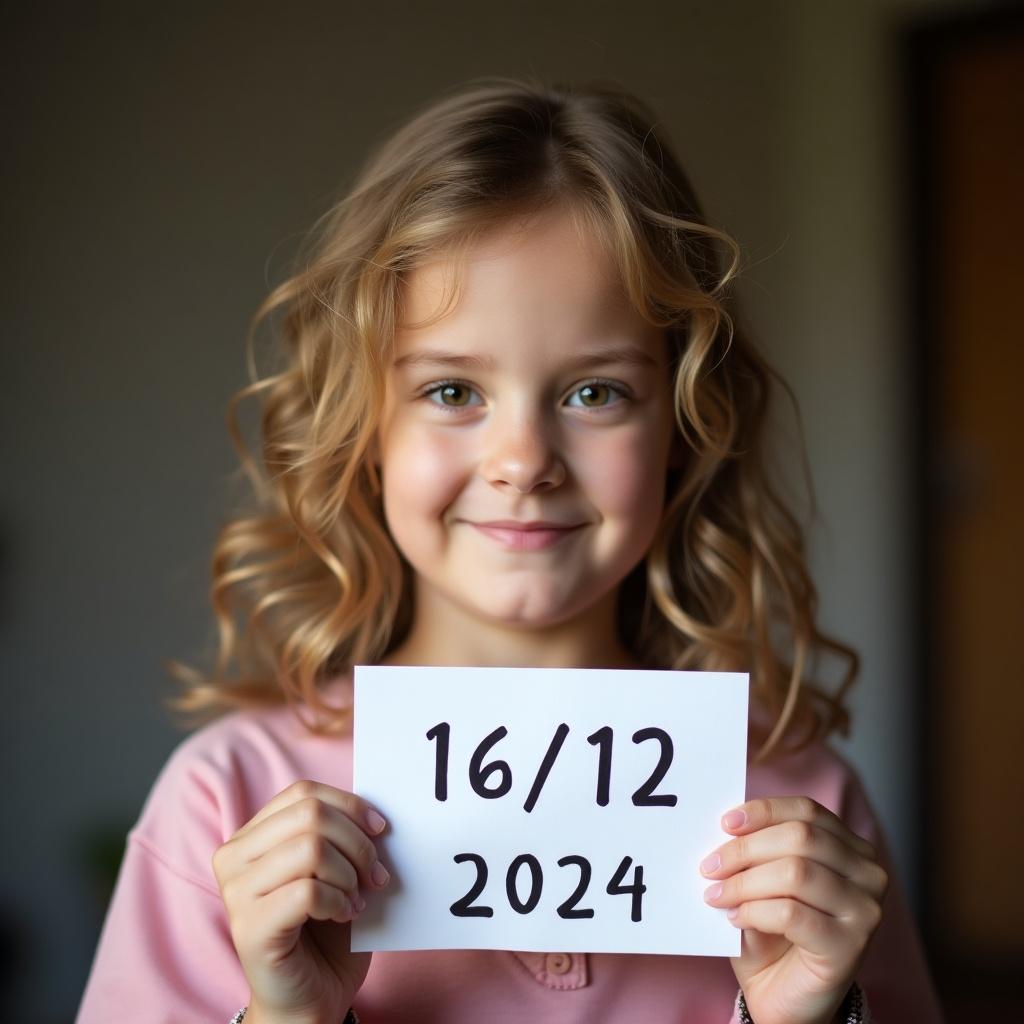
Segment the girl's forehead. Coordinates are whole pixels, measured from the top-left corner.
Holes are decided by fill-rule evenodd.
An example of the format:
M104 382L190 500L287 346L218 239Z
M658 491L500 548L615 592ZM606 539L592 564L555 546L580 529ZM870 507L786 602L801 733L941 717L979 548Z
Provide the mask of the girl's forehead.
M555 212L502 226L425 259L403 276L398 313L399 331L425 329L444 318L449 328L454 322L501 317L527 320L533 317L555 318L553 326L598 321L634 322L641 317L629 302L614 258L596 238L580 230L575 220L565 213Z

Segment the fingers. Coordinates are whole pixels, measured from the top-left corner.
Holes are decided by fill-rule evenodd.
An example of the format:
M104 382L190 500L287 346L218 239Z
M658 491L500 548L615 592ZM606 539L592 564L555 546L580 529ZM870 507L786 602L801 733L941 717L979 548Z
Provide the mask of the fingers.
M294 850L297 858L309 865L315 863L321 850L328 855L333 851L343 855L358 875L358 883L374 890L383 887L377 879L386 880L386 870L379 863L375 844L348 816L316 797L306 797L278 811L264 820L260 829L239 840L239 853L251 863L262 858L272 850L284 854L282 846Z
M300 780L288 787L272 799L235 834L242 835L282 809L304 799L316 798L338 809L371 835L379 834L385 827L384 819L370 804L355 794L309 780Z
M353 920L359 910L346 893L324 882L306 878L293 881L273 891L254 904L254 912L260 920L260 928L269 933L287 937L289 932L302 926L307 919L322 920L331 920L343 923Z
M796 857L822 865L879 899L883 897L889 881L886 872L875 861L860 855L833 832L804 820L794 820L766 827L759 831L728 841L707 857L701 864L701 871L707 878L724 879L755 865L790 857Z
M818 911L851 923L870 925L876 903L867 893L819 863L799 857L789 856L753 867L707 888L704 899L715 907L735 907L748 902L787 898L798 901Z
M311 833L305 833L276 846L250 865L249 869L234 882L236 893L244 890L244 895L252 901L301 880L317 880L342 891L357 913L365 907L365 902L359 892L360 880L357 872L350 860L340 852L334 844L322 836Z
M718 880L704 892L708 904L729 909L727 914L737 927L780 936L809 952L833 958L857 956L881 921L881 904L888 886L888 875L877 862L874 846L855 834L832 812L805 796L751 800L723 817L723 826L736 835L702 861L701 870L706 877Z
M355 917L359 911L347 894L327 883L316 879L304 878L291 881L257 900L237 905L225 900L228 909L232 939L244 965L249 965L249 970L264 971L268 963L280 964L293 955L301 930L308 920L334 921L344 925Z
M737 835L746 835L776 824L793 821L807 822L831 833L861 856L873 860L877 860L877 851L869 842L851 831L842 820L831 811L809 797L797 796L792 797L760 798L741 804L723 816L722 822L724 829Z
M805 905L796 900L782 898L749 902L728 912L733 924L743 929L752 929L761 933L783 935L788 941L812 954L831 959L838 947L842 947L844 940L842 927L837 919Z
M212 864L226 910L231 937L250 987L252 1006L309 1007L331 987L330 1001L333 1007L349 1005L369 965L369 955L350 953L350 922L367 906L360 891L365 887L382 888L389 879L378 860L373 837L380 834L387 825L368 803L355 795L320 783L298 781L274 797L214 853Z
M244 873L244 894L255 898L281 885L303 877L316 877L357 896L359 886L380 890L388 881L388 873L378 859L376 848L367 832L378 834L381 830L370 812L377 813L370 805L357 796L326 785L303 780L290 786L272 800L214 854L214 870L222 889Z

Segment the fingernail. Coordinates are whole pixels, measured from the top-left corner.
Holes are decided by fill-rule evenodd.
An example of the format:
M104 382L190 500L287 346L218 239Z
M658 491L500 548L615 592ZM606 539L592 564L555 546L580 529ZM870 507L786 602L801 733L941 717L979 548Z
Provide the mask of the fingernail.
M378 812L371 808L366 813L366 820L371 830L375 834L381 832L386 826L386 821Z
M742 827L747 822L747 814L743 811L737 810L733 810L724 815L723 819L723 823L726 828L735 829Z
M352 902L357 912L361 913L366 908L365 900L357 892L352 898Z
M722 893L723 887L723 883L717 883L709 887L704 894L704 899L709 902L718 899Z
M731 907L726 912L728 919L735 919L739 912L739 907Z
M700 865L700 870L705 873L711 873L718 869L721 863L721 859L719 853L713 853L705 858Z
M376 861L373 865L370 872L372 879L377 886L384 886L388 881L391 876L381 862Z

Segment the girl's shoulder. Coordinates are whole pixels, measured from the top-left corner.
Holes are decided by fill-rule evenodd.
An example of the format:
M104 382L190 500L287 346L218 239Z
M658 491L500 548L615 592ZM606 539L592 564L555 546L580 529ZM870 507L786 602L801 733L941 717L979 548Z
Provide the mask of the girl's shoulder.
M240 767L255 769L275 767L279 762L274 752L282 754L293 753L295 759L312 758L315 763L318 753L336 753L339 744L350 745L352 735L326 737L318 735L306 727L302 719L313 720L314 714L305 703L292 705L283 700L279 703L258 707L229 711L186 735L171 752L171 759L201 762L234 772ZM352 687L349 677L337 677L319 686L318 690L323 705L339 709L351 707ZM269 759L269 763L250 764L256 754Z

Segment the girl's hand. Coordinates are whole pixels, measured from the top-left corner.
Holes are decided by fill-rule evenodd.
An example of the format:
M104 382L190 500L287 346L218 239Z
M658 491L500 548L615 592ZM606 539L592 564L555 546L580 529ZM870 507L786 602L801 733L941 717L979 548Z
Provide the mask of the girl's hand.
M351 920L365 905L359 887L377 890L387 884L387 872L379 862L371 837L384 830L385 820L357 795L304 779L280 792L213 854L213 868L229 918L232 939L251 989L248 1018L255 1024L314 1024L343 1020L369 969L371 953L350 953Z
M806 796L750 800L722 817L723 826L738 837L723 844L700 865L704 876L721 882L706 889L705 898L712 906L728 908L734 924L743 929L741 955L730 959L750 1014L756 1024L830 1024L861 963L869 941L882 917L881 905L888 887L888 876L877 860L877 852L868 842L851 832L835 814Z

